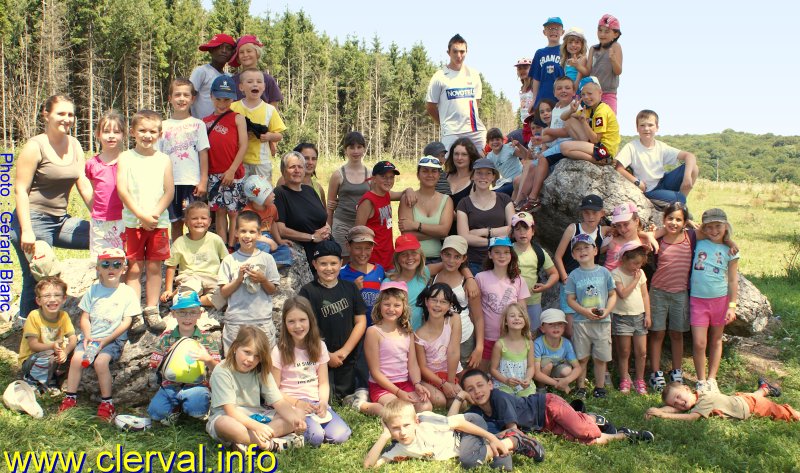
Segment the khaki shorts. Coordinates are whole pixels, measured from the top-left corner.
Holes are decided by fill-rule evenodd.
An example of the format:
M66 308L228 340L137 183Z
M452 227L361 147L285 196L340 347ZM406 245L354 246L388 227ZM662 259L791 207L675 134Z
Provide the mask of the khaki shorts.
M577 322L573 324L573 334L572 341L577 358L581 360L588 358L590 355L595 359L601 361L608 362L612 360L612 348L611 323L605 322L598 323L592 322Z
M209 296L214 307L219 311L226 306L227 300L220 293L217 279L211 275L199 274L189 274L183 273L175 277L174 284L178 289L178 293L188 290L194 291L200 296L205 295Z
M616 336L646 336L648 332L644 325L645 314L644 313L637 315L621 315L612 313L612 334Z
M248 177L252 175L257 175L263 177L272 184L271 178L272 174L272 164L268 158L265 163L263 160L261 164L243 164L245 172L245 176Z
M349 256L349 246L347 240L348 231L355 225L346 223L338 219L334 219L332 223L331 232L332 237L341 247L343 257Z
M225 357L226 356L230 347L238 334L240 328L244 326L251 325L261 329L267 336L270 347L275 347L277 343L277 337L275 325L271 319L262 323L223 323L222 339Z
M462 365L465 369L468 365L469 359L471 355L475 348L475 336L474 332L468 339L460 344L460 360Z
M650 297L651 315L652 320L651 331L663 331L667 329L678 332L690 332L690 327L688 306L689 308L689 300L688 291L683 291L676 293L671 293L655 288L651 288L649 293Z

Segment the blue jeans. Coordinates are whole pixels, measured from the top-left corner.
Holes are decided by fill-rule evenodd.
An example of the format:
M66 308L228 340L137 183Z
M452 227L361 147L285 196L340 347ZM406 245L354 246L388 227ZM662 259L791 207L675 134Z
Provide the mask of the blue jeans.
M506 194L510 196L512 195L513 191L513 180L502 185L498 188L494 189L494 192L498 192Z
M286 245L278 245L278 247L273 253L268 244L261 241L256 241L256 247L260 250L269 253L273 258L277 266L291 266L293 263L293 258L291 249ZM273 236L268 232L262 232L262 235L274 240ZM238 249L240 245L237 243L234 249Z
M474 276L483 271L483 263L468 262L468 266L473 275Z
M325 424L320 424L307 415L306 420L307 428L304 434L304 438L307 443L314 447L318 447L323 443L341 444L348 440L351 434L351 430L345 422L334 410L329 407L328 411L333 418Z
M161 386L151 401L147 410L149 415L153 420L158 421L162 420L168 417L173 411L184 412L188 415L195 418L202 418L208 413L210 405L210 391L207 387L200 385L185 387L181 389L180 385Z
M56 216L30 211L31 228L37 240L43 240L53 247L89 250L89 222L69 215ZM32 275L26 258L20 243L20 229L17 215L15 210L11 227L10 238L17 255L22 272L22 291L20 295L20 309L19 316L25 318L33 310L39 308L36 303L34 290L36 282Z
M676 202L686 203L686 196L681 193L680 189L683 179L685 171L685 164L684 164L665 174L653 190L649 191L644 194L649 200L656 200L668 203Z

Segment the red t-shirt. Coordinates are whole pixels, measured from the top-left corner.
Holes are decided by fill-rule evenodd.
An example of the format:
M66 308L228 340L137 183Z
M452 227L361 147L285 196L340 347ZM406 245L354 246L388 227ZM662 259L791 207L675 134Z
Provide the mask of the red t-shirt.
M229 169L235 158L239 148L239 140L236 122L236 117L237 113L231 112L225 115L214 125L214 129L209 133L208 138L210 147L208 152L209 166L208 174L223 174ZM202 119L208 128L220 115L213 114ZM234 178L238 180L244 178L244 168L241 164L235 173Z
M379 196L371 191L367 191L359 201L358 206L365 200L369 200L373 206L373 213L366 222L366 226L375 232L375 245L369 262L383 266L387 270L393 268L393 256L394 252L392 228L392 213L391 202L389 192L383 196Z

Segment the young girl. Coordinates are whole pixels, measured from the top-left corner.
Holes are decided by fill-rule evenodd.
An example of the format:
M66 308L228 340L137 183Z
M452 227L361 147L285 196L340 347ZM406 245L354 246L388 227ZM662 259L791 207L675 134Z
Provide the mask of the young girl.
M537 107L531 115L524 120L529 127L528 146L517 145L523 160L523 173L515 185L515 189L512 198L514 202L515 210L522 210L529 211L535 207L528 197L533 187L533 180L537 163L539 158L548 145L543 140L542 133L543 129L549 127L552 119L552 112L556 103L548 98L541 98Z
M541 303L542 293L555 285L558 280L558 273L549 255L539 247L543 261L539 261L539 252L533 247L534 223L533 216L526 212L519 212L512 217L512 234L514 238L514 251L518 256L521 275L528 287L531 294L526 301L527 312L533 332L537 334L540 323L540 315L542 311ZM548 278L545 283L539 283L539 267L546 271Z
M478 368L482 359L484 340L484 324L480 293L476 286L475 290L471 292L467 290L467 284L471 278L465 277L462 273L466 267L466 255L468 247L466 240L462 237L457 235L451 235L444 239L441 253L442 263L440 272L434 276L433 283L444 283L449 285L457 299L459 307L464 308L460 311L461 327L460 358L462 365L472 368Z
M513 246L509 237L495 237L490 240L488 257L484 264L485 271L476 274L476 280L481 293L481 302L484 315L484 350L482 356L481 368L484 372L488 369L494 346L501 334L501 321L502 313L509 304L516 302L523 303L530 295L528 286L520 275L517 254L512 250Z
M258 448L275 452L289 447L302 445L302 439L292 433L306 430L306 423L302 415L283 398L273 377L269 343L266 334L255 326L243 326L239 331L224 361L213 370L210 380L211 392L211 411L205 429L214 441L235 445L239 448L254 443ZM264 410L262 403L273 407L275 413Z
M395 251L393 255L394 271L390 272L384 282L393 281L403 281L407 286L409 301L415 301L428 283L431 277L429 269L425 266L425 257L419 241L413 234L399 235L395 242ZM415 304L411 309L410 324L413 332L421 327L423 322L423 309Z
M494 346L491 359L490 373L495 381L495 387L503 391L520 397L524 397L535 393L536 386L532 382L534 374L534 353L530 337L531 329L530 322L524 305L520 303L510 303L503 312L501 322L501 337Z
M337 444L345 442L350 436L351 430L341 418L329 405L330 388L327 363L330 358L325 344L321 339L315 316L309 301L301 296L292 296L284 302L279 344L272 349L272 374L285 400L291 404L299 414L305 416L307 426L304 436L305 442L315 447L319 446L324 442Z
M577 27L572 27L565 33L561 47L561 64L565 71L565 75L573 81L576 91L581 78L590 75L590 69L586 60L587 48L586 39L582 29Z
M115 110L110 110L100 118L97 125L95 138L100 142L101 152L86 162L85 167L85 174L92 184L93 194L90 225L90 254L93 259L104 249L115 248L123 248L121 236L125 226L122 222L122 211L123 205L116 191L117 160L125 145L124 136L125 125L121 116Z
M707 238L697 242L690 282L690 320L693 342L693 358L697 375L696 391L718 391L716 377L722 354L722 338L724 327L735 319L738 293L738 254L730 256L730 247L724 242L731 239L732 229L724 210L714 208L703 213L701 230ZM708 346L708 377L705 368L707 344Z
M355 225L357 204L364 194L371 190L368 181L370 175L369 170L362 162L366 149L366 143L362 134L356 131L348 133L344 138L343 143L344 155L348 162L332 175L329 182L328 197L328 220L334 240L343 248L343 262L347 263L349 259L349 252L346 242L347 231Z
M611 221L614 232L612 237L604 240L602 250L606 252L606 257L604 265L611 272L620 265L621 250L624 244L631 242L638 242L644 245L648 245L655 249L658 247L652 233L645 233L640 231L642 224L638 214L638 208L632 203L627 203L614 208Z
M595 77L599 80L602 91L601 101L607 104L617 114L617 90L622 69L623 56L621 47L618 42L621 33L619 19L609 14L604 14L599 21L597 33L600 44L595 45L589 50L588 63L591 67L590 75Z
M366 329L364 349L370 373L369 386L369 395L371 402L379 404L364 403L357 407L361 412L377 415L381 414L383 406L397 398L413 404L417 412L433 409L429 400L431 392L423 385L409 326L409 299L406 283L402 282L384 282L381 286L381 291L374 307L372 317L374 325Z
M621 250L621 265L611 272L615 285L615 290L618 297L612 313L612 334L615 338L619 376L620 376L619 388L620 392L627 394L633 386L638 394L647 394L644 376L646 360L647 329L651 326L650 303L643 266L647 260L647 250L637 241L625 243ZM635 379L632 384L629 373L629 361L631 350L631 338L633 343L635 374Z
M415 332L415 344L416 354L424 384L431 394L431 402L434 407L443 407L450 403L460 390L456 379L462 368L460 357L461 318L451 316L462 309L450 286L444 283L437 283L425 288L416 301L416 305L422 308L424 324Z

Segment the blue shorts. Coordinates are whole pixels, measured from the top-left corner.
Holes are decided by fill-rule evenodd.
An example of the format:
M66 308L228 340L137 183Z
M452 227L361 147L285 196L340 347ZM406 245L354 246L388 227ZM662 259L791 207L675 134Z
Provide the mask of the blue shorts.
M196 200L194 192L196 186L190 185L175 185L175 191L173 199L167 209L168 211L170 222L175 222L183 220L185 208L192 202Z
M121 340L121 336L101 349L98 355L104 353L110 356L112 362L117 361L121 356L123 348L127 340ZM73 357L82 357L84 352L83 337L81 334L78 338L77 345L73 353Z

